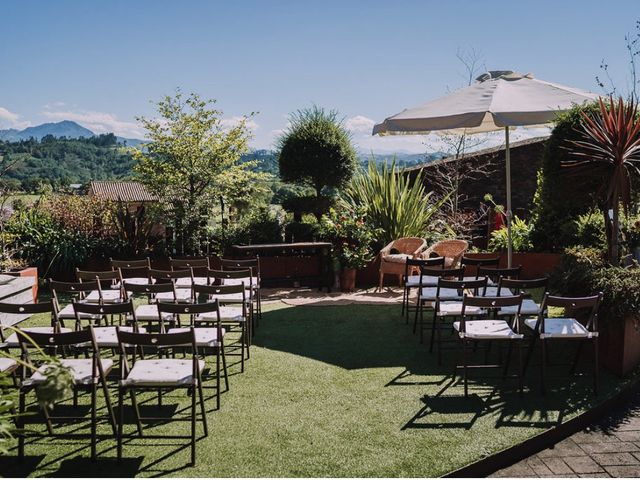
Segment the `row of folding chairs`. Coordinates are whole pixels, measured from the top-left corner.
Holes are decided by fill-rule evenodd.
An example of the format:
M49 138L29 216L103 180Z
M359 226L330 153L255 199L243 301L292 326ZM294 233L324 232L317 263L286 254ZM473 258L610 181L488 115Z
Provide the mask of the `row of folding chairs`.
M87 390L91 391L91 456L96 457L96 389L102 387L110 423L118 441L118 453L120 457L123 434L122 410L124 393L130 392L139 435L142 435L142 420L155 420L140 417L135 395L136 390L157 389L159 403L164 389L187 388L192 390L191 433L192 462L195 462L195 410L197 390L206 436L206 422L202 378L205 367L204 358L211 353L215 358L216 408L220 409L221 379L228 391L229 385L224 342L226 330L220 302L216 299L201 303L157 302L157 325L165 326L152 332L141 326L132 299L110 304L73 301L72 306L76 322L75 329L68 328L59 317L57 302L54 297L50 302L24 305L0 304L0 312L10 315L28 315L51 313L51 327L35 327L19 329L7 336L1 331L3 349L22 348L22 364L32 364L34 369L20 368L20 363L5 357L0 364L0 371L11 374L14 378L14 383L20 390L20 411L18 428L22 429L22 415L25 411L26 395L42 386L46 379L42 374L47 365L37 363L30 354L32 343L61 357L61 364L72 369L74 380L74 405L77 401L77 391ZM120 375L118 382L120 405L120 421L116 422L107 384L107 378L116 364L112 358L103 358L100 353L106 350L120 352ZM191 352L191 360L178 359L168 353L177 348ZM48 410L43 409L48 432L53 435L53 418ZM23 457L25 439L23 434L19 439L19 455ZM244 290L241 286L226 286L232 288ZM150 352L157 358L148 359ZM184 317L189 318L185 326ZM132 363L129 367L129 355Z
M436 349L438 364L442 364L442 346L446 341L442 332L453 331L456 342L460 343L462 363L455 368L463 371L465 397L468 393L467 372L469 368L504 368L503 376L507 375L514 345L519 359L517 376L521 392L524 372L529 363L537 341L541 346L541 389L544 394L547 362L547 342L551 340L577 340L579 344L570 371L574 372L584 344L589 341L593 347L594 367L593 372L594 390L597 394L598 376L598 333L597 314L602 295L598 294L585 297L560 297L550 295L547 290L548 278L520 279L521 266L509 268L497 268L499 259L472 259L476 271L471 273L465 264L459 268L444 268L444 259L408 260L405 289L417 288L413 329L415 334L419 329L420 341L423 342L426 328L430 331L430 352ZM469 365L469 345L475 352L480 342L486 342L490 349L491 343L508 341L505 365ZM548 313L549 307L559 307L565 310L564 318L550 318ZM536 303L531 296L531 292L536 290L543 292L542 303ZM403 312L408 322L409 302L409 292L403 300ZM522 360L522 346L525 339L529 341L526 358ZM430 329L425 321L425 309L430 307L431 319ZM410 275L411 267L417 267L420 274ZM492 265L483 264L484 260Z

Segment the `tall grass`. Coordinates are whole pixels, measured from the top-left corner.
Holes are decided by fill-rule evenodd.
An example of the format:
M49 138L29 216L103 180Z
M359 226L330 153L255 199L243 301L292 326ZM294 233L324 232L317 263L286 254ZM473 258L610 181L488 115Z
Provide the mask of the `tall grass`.
M355 175L340 196L340 201L351 208L364 207L367 213L367 218L371 223L373 227L381 230L381 239L388 243L393 240L404 237L424 237L429 229L435 221L437 215L450 194L440 199L434 200L432 191L426 191L424 179L424 174L421 169L412 181L397 169L394 158L391 163L385 163L378 166L374 160L369 161L367 169Z

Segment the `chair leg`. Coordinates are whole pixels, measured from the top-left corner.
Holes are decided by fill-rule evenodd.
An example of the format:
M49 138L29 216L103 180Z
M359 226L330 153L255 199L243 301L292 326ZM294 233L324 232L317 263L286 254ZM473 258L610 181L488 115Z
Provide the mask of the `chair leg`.
M143 433L141 419L136 395L134 390L132 388L130 391L132 401L132 405L134 410L134 415L136 420L137 428L139 435L139 436L143 436Z
M222 365L225 382L225 387L227 392L229 389L228 371L227 369L226 354L224 348L224 344L222 339L221 348Z
M220 352L221 348L217 348L216 351L216 409L219 410L220 408L220 393L221 395L220 388L221 390L220 381Z
M518 365L519 387L521 397L523 394L523 379L524 375L523 368L523 363L522 344L522 340L518 340Z
M381 291L382 291L383 286L383 282L384 274L382 271L379 271L379 279L378 290Z
M466 339L462 338L463 346L463 372L464 390L464 394L465 398L468 397L468 387L467 358L467 343Z
M191 399L191 465L195 467L196 457L196 393L194 387Z
M97 386L94 381L91 388L91 460L96 462L97 456L96 448L97 438L97 429L96 425L97 421L97 400Z
M110 419L110 421L114 435L116 435L116 419L108 388L105 380L103 377L99 379L102 386L105 398L106 405Z
M429 352L433 352L434 345L436 333L437 317L437 313L434 307L434 309L432 321L432 324L430 341L430 345Z
M418 298L416 302L415 310L414 315L413 330L413 334L415 334L417 330L418 317L421 306L420 308L421 302L419 298Z
M204 435L208 437L208 429L204 399L202 381L201 372L198 372L198 392L202 418L204 431Z
M241 326L241 337L242 335L241 342L241 372L244 372L245 352L246 332L246 325L243 323Z
M124 389L120 387L118 390L118 401L119 419L118 423L117 442L117 458L120 463L122 456L122 439L123 435L124 415Z
M546 393L545 382L545 377L546 361L547 363L546 356L546 340L542 338L540 339L541 345L541 392L543 395Z
M532 337L528 347L524 365L524 372L527 369L531 359L534 351L537 334L534 334Z
M599 341L598 337L594 337L593 341L594 349L594 393L597 397L598 393L599 373Z
M21 460L24 458L25 436L24 438L24 420L26 399L25 398L26 394L24 390L20 388L19 399L19 415L16 419L18 423L18 455Z
M403 290L402 307L401 313L404 317L405 311L406 310L405 307L408 296L407 298L407 288L406 283Z
M434 324L438 323L436 330L437 330L437 343L436 347L437 349L438 365L441 366L442 364L442 323L443 323L434 313Z

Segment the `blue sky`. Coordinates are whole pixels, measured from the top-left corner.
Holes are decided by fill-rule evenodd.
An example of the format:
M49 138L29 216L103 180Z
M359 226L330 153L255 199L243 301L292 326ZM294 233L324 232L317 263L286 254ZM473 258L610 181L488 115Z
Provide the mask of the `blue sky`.
M268 1L111 1L107 2L4 0L0 5L0 128L16 128L64 119L74 120L96 131L113 131L122 136L137 137L144 135L134 118L138 115L153 115L152 101L174 92L176 87L215 99L230 123L243 114L259 112L252 120L253 147L269 148L286 123L289 112L315 104L340 111L361 149L425 151L424 137L370 138L371 123L464 85L463 70L455 51L476 49L488 69L509 69L532 74L539 78L599 92L595 80L602 58L608 62L615 82L624 89L628 67L624 39L640 16L638 0L621 1L490 1Z

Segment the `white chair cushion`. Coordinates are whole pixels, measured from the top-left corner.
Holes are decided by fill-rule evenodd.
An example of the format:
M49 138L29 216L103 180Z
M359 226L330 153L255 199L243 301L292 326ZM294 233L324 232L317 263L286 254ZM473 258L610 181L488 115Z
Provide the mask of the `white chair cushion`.
M31 332L36 333L53 333L54 331L53 327L28 327L26 328L22 328L21 330L27 333ZM9 348L17 348L20 346L19 343L18 338L16 333L13 333L6 339L6 343ZM60 328L60 333L66 333L73 331L69 328Z
M254 290L258 290L259 288L257 277L248 277L232 279L224 279L223 285L238 285L244 283L246 288L249 289L251 284Z
M94 334L98 347L111 348L118 347L119 343L118 340L115 326L109 326L105 327L93 327ZM119 330L126 332L132 332L134 327L125 326L121 326ZM140 326L138 330L141 333L146 333L146 329Z
M196 346L201 347L216 347L220 345L220 340L219 342L217 328L195 328ZM168 330L168 333L180 333L189 332L191 328L187 327L185 328L173 328ZM224 337L225 333L225 329L221 329L222 337Z
M437 286L438 281L440 277L432 276L428 276L426 275L422 277L422 284L420 284L420 275L411 275L407 277L406 286L410 287L414 287L423 286L421 287Z
M92 384L93 363L93 359L61 359L60 361L62 365L71 369L75 384ZM42 364L25 383L29 384L38 384L43 382L47 379L43 374L48 366ZM100 359L105 377L113 366L113 361L110 359Z
M545 318L545 334L540 333L540 338L593 338L598 336L598 332L591 332L583 325L574 318ZM535 329L537 318L525 319L525 325L535 331Z
M489 286L486 288L485 295L483 296L492 297L498 296L498 287L496 286ZM502 288L500 291L500 296L512 296L514 293L510 290L506 288ZM482 291L478 292L482 294Z
M102 291L102 301L105 303L118 303L122 301L119 289L107 289ZM100 300L100 293L96 290L91 292L85 297L85 301L92 303L98 303ZM133 294L131 292L127 292L127 296L131 296Z
M0 358L0 372L6 372L15 369L18 365L18 363L14 360L9 358L1 357Z
M176 293L175 299L179 302L191 302L191 289L177 288ZM159 301L172 302L174 301L174 297L172 292L161 292L157 293L155 298Z
M489 340L514 339L522 339L523 335L514 332L506 321L502 320L473 320L465 322L465 333L460 332L460 322L453 322L454 329L459 332L460 338L483 339Z
M220 303L242 303L243 294L241 292L233 294L220 294L210 295L210 300L218 299ZM245 295L245 303L249 304L250 300L248 295Z
M440 302L439 307L438 316L460 316L462 311L462 302ZM465 307L465 313L468 315L479 315L485 312L480 307L470 306Z
M135 310L136 319L139 321L158 321L159 317L157 305L153 304L145 304L137 307ZM168 321L172 320L173 316L171 313L165 312L163 314L163 320Z
M180 278L176 279L176 282L175 282L177 286L191 286L192 282L191 278L185 277L184 278ZM193 283L200 285L207 285L208 281L207 277L194 277L193 279Z
M146 360L140 359L135 362L126 379L120 383L124 386L174 386L193 385L197 382L193 377L193 359L160 359ZM205 364L204 360L198 360L199 370L204 370Z
M243 314L243 310L241 306L236 307L228 306L220 306L220 317L221 321L234 322L244 322L246 319ZM209 312L198 315L195 320L198 321L217 321L217 316L216 312Z
M521 312L520 310L521 315L530 315L537 316L540 312L540 305L530 299L525 299L522 301ZM498 315L515 315L517 311L517 306L510 306L508 307L503 307L498 311Z
M59 310L58 317L61 319L76 319L72 303ZM81 312L78 316L82 319L91 320L96 320L102 317L99 315L93 315L85 312Z
M466 281L471 281L486 278L484 277L469 276L465 276L462 278ZM491 278L487 277L487 285L490 286L495 286L496 284Z
M132 284L139 285L145 285L149 284L149 278L145 277L132 277L128 278L124 278L122 282ZM112 285L111 288L115 289L120 288L120 284L119 282L117 283ZM155 283L155 279L151 279L151 283Z
M457 300L462 299L462 297L457 289L445 288L441 288L439 297L442 301L442 299L453 300ZM424 287L421 292L421 298L425 300L432 300L436 298L437 287Z

